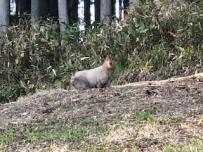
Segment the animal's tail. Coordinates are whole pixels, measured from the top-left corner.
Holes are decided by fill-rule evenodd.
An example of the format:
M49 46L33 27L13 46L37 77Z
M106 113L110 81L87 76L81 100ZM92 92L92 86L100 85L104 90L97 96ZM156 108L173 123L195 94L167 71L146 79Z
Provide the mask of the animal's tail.
M73 75L70 80L70 85L73 85L75 78Z
M72 89L74 86L75 81L75 77L73 75L70 80L69 87L68 85L67 89Z

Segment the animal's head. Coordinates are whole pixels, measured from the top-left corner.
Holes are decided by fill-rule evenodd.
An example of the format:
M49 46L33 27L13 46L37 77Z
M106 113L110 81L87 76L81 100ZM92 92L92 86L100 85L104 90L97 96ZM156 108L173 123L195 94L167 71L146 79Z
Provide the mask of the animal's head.
M112 58L108 55L107 55L103 64L103 65L106 69L113 70L115 68L115 64Z

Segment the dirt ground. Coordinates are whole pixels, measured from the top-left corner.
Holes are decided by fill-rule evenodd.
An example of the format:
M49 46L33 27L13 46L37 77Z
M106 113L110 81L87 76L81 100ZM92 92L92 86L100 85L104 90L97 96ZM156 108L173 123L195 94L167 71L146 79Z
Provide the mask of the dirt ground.
M201 82L202 74L200 78L193 76L175 79L159 81L140 82L121 86L114 86L104 89L92 89L83 91L58 89L54 90L40 91L30 96L21 98L18 101L0 105L0 132L3 132L6 127L11 124L21 124L25 126L36 126L43 123L58 122L80 124L81 119L86 118L92 118L96 119L99 125L108 127L108 133L101 136L96 136L88 135L88 144L86 141L82 141L76 146L69 146L69 144L65 144L52 146L51 151L70 151L74 149L80 150L85 145L89 146L94 145L97 147L108 147L106 151L112 151L113 148L123 151L137 147L138 151L163 151L163 147L168 143L175 143L183 146L187 144L187 140L192 136L203 139L203 82ZM156 124L150 123L148 122L139 124L138 127L130 124L134 123L140 112L146 112L146 111L153 115L156 119ZM19 142L23 139L19 139L19 141L7 146L7 151L25 151L26 147L31 147L27 142ZM173 118L181 118L181 123L175 123ZM160 141L156 144L152 144L152 138ZM33 148L33 151L38 151L44 148ZM164 134L160 134L160 130L164 131Z

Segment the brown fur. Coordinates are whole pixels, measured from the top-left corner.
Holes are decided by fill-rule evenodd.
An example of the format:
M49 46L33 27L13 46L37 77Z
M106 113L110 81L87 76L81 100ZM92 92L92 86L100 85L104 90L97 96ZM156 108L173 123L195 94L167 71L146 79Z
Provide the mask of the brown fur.
M74 76L71 79L71 85L75 87L75 88L80 90L92 88L102 88L106 87L110 85L110 79L115 68L115 66L112 60L108 55L102 65L96 68L87 70L81 71L76 72Z

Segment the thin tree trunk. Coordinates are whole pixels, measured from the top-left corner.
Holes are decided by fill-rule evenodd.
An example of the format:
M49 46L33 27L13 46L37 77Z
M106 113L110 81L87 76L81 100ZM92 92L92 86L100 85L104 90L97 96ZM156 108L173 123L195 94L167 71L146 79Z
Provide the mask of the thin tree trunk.
M123 19L122 18L122 10L123 12L122 4L122 0L119 0L119 20Z
M85 27L87 28L91 25L91 21L90 17L91 17L90 11L90 7L91 1L89 0L84 0L84 15Z
M116 0L111 0L111 15L114 16L115 16L116 12L115 8Z
M68 25L68 16L67 11L68 13L67 8L67 1L65 0L58 0L58 11L59 17L60 31L62 35L64 34L66 26L67 23Z
M127 13L127 9L129 5L129 0L123 0L124 13L124 17Z
M94 0L95 10L95 22L98 23L100 22L100 0Z
M15 1L16 7L15 17L17 18L19 14L19 0L17 0Z
M1 6L0 13L0 32L6 32L7 30L7 28L9 24L9 1L7 0L0 0L0 8Z
M31 21L32 25L37 25L40 19L40 1L42 0L31 0Z
M100 12L100 19L101 21L105 19L106 18L111 16L112 10L111 11L112 7L111 4L111 0L100 0L101 3L100 8L101 9Z

